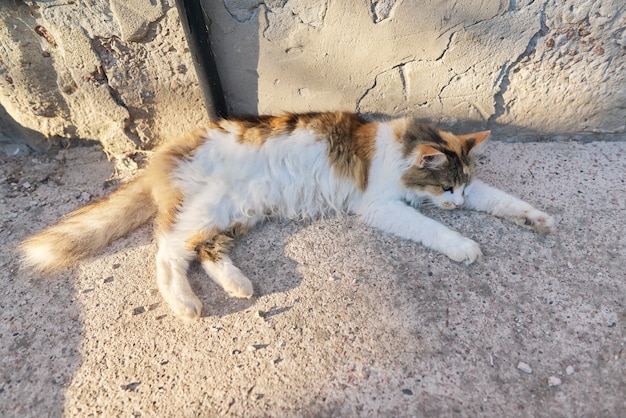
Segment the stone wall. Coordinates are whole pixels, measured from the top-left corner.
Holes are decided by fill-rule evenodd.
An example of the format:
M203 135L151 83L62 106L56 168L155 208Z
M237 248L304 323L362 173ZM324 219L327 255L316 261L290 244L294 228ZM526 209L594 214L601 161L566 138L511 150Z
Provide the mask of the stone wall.
M17 0L0 3L0 106L6 111L1 113L0 143L14 141L17 134L33 148L45 148L42 138L77 138L101 141L106 151L115 154L129 153L138 148L147 148L207 120L202 97L177 11L172 0L75 0L33 0L25 2Z
M625 132L626 108L625 76L626 22L623 0L471 0L467 2L390 0L203 0L211 19L211 37L228 104L233 114L337 109L378 113L412 113L432 122L454 125L457 130L490 127L500 136L524 136L536 140L548 135L617 137ZM20 138L37 149L53 138L77 138L99 140L111 154L129 153L138 148L148 148L207 120L201 93L173 0L15 0L0 3L0 145Z

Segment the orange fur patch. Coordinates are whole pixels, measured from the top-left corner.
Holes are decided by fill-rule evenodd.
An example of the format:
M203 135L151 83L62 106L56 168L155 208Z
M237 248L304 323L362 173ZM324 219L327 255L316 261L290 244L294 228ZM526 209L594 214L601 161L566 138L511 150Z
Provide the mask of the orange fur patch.
M309 121L307 128L311 129L318 134L320 138L328 141L328 157L333 167L339 175L351 179L364 191L367 185L370 167L375 151L375 138L378 127L377 123L368 123L356 115L349 113L338 112L327 114L321 114Z
M195 150L207 140L206 133L206 129L198 129L174 141L164 144L155 154L146 171L145 175L153 184L152 190L153 198L158 208L157 212L156 227L157 235L170 230L172 224L174 223L177 212L183 201L184 197L183 193L173 185L170 176L173 171L183 159L193 156Z
M196 252L199 260L201 261L205 261L209 260L215 262L219 261L230 249L232 246L232 238L226 236L213 230L209 231L198 231L186 241L186 246L188 250Z
M216 262L221 260L223 256L228 254L233 245L233 238L248 232L249 226L241 223L236 223L230 227L225 231L221 231L214 229L207 231L198 231L186 240L186 247L191 251L196 252L199 260Z
M449 132L440 130L439 133L444 140L448 146L448 149L452 150L455 154L460 155L462 152L462 142L458 138L458 137L453 134Z
M375 151L375 137L377 130L377 124L367 122L355 114L344 112L312 113L289 114L278 116L253 116L245 118L237 118L223 121L216 123L222 131L234 133L238 136L238 142L261 146L270 138L282 135L287 135L298 129L304 129L312 132L321 140L328 141L328 156L334 168L340 176L351 178L362 189L366 188L370 165Z

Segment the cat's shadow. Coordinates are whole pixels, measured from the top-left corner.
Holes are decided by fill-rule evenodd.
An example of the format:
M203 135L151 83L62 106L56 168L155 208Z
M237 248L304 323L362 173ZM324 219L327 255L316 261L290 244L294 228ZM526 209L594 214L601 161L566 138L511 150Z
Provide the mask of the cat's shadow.
M193 263L189 270L188 277L193 289L203 303L203 317L223 316L247 309L254 305L260 297L271 294L284 292L295 288L299 286L303 278L298 270L296 261L285 254L286 243L288 239L306 226L306 222L299 222L272 220L253 228L247 235L236 238L235 245L230 254L234 264L252 281L254 288L254 296L250 299L241 299L229 297L223 289L209 278L198 263Z

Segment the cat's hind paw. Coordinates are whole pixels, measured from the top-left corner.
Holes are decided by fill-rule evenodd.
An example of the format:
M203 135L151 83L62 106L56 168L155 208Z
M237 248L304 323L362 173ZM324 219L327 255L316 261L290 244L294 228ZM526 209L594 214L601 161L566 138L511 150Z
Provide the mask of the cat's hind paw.
M195 294L179 294L166 297L166 301L176 316L183 319L196 319L201 316L202 308L202 303Z
M203 262L202 265L209 276L226 291L229 296L239 298L251 298L254 292L252 283L237 267L233 265L230 259L226 258L217 263L209 260Z
M527 228L531 229L536 232L544 234L552 231L554 227L555 223L554 218L550 215L546 213L533 208L525 213L520 217L516 219L516 223Z
M468 265L473 263L481 257L482 253L478 243L468 238L461 237L449 243L444 250L444 254L454 261L459 262L463 262Z
M246 277L242 275L239 275L234 277L229 277L228 281L224 283L223 287L230 297L243 298L248 299L252 297L254 292L252 282Z

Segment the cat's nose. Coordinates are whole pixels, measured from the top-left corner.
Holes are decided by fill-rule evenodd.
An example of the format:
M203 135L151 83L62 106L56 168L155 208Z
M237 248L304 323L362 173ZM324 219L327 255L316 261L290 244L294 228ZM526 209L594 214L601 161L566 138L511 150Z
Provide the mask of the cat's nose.
M459 199L455 199L454 204L456 208L463 206L464 202L464 199L462 198L457 198Z

